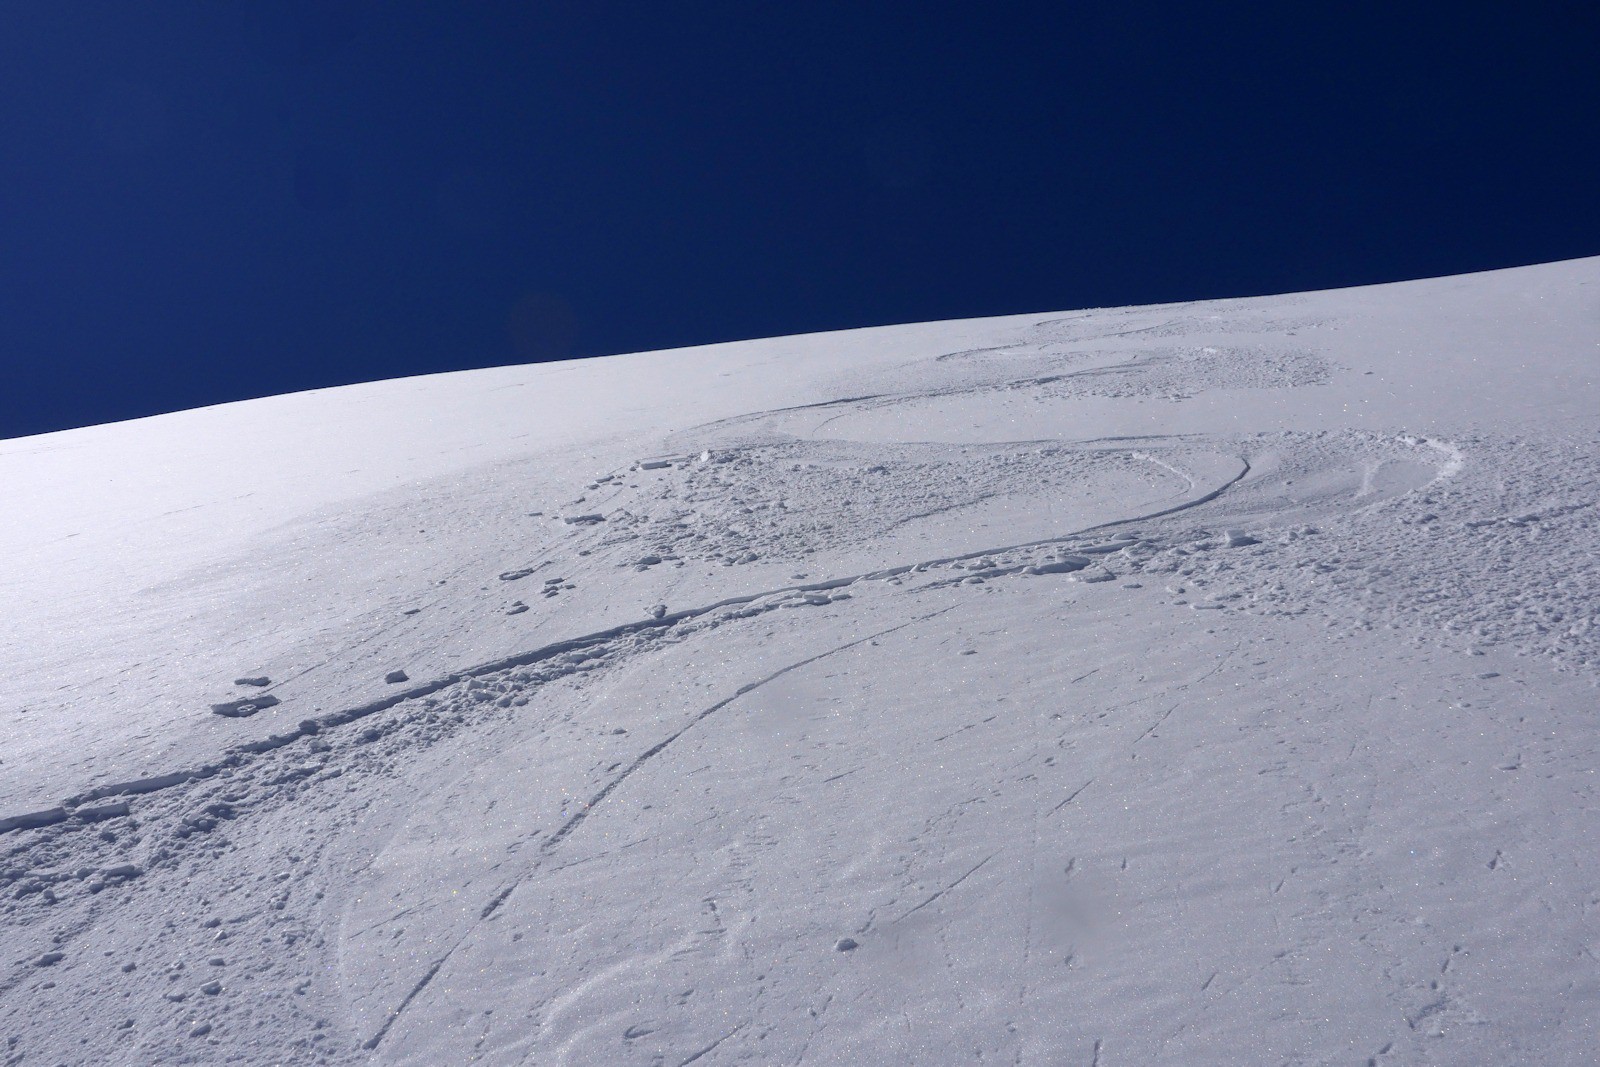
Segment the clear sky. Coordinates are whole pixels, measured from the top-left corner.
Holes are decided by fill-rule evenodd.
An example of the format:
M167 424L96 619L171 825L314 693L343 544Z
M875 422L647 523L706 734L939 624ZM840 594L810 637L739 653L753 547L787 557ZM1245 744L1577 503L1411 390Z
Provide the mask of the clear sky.
M803 3L59 3L0 7L0 438L293 390L426 372L884 323L1307 289L1452 273L1600 253L1600 12L1593 0L1516 4Z

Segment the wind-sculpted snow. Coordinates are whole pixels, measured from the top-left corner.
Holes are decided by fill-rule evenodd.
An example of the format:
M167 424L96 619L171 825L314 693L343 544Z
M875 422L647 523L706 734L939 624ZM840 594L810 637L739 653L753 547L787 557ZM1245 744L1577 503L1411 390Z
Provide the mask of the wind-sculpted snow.
M14 686L0 812L0 1063L857 1063L1590 1062L1597 1019L1596 839L1594 426L1568 417L1550 429L1490 406L1447 419L1432 411L1425 354L1399 379L1395 351L1443 353L1465 331L1437 309L1498 324L1522 313L1552 382L1592 355L1550 322L1585 323L1588 263L1339 294L1089 312L806 341L829 368L785 403L660 406L648 433L605 422L591 440L507 446L493 462L295 513L245 545L167 572L124 605L81 616L83 681L66 684L65 654L36 649ZM684 365L710 391L719 376L762 372L763 349L731 347Z

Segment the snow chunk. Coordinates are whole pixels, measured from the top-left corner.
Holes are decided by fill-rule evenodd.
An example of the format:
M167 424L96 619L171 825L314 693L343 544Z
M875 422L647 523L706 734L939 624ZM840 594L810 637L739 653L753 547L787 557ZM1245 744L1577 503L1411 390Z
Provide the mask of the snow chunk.
M1070 573L1080 571L1089 566L1091 562L1087 557L1074 555L1063 557L1055 561L1032 565L1024 569L1025 574L1035 575Z
M212 712L221 716L242 718L252 716L261 710L275 706L280 703L279 699L270 694L262 694L254 697L210 705Z

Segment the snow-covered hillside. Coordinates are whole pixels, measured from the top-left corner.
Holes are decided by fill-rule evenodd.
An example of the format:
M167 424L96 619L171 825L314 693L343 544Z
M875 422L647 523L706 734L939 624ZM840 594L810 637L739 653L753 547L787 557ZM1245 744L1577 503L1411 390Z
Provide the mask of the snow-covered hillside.
M1600 749L1594 684L1600 674L1600 258L1486 274L1293 296L926 324L373 383L0 443L0 1063L721 1064L1590 1063L1600 1054Z

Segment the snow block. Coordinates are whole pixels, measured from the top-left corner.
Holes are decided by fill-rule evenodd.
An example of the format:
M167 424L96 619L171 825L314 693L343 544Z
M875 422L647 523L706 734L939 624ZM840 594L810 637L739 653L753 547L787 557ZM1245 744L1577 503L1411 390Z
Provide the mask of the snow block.
M212 712L221 716L242 718L251 716L261 710L278 705L280 701L272 694L263 694L253 697L210 705Z
M1033 565L1025 568L1024 574L1039 575L1076 572L1088 567L1091 562L1088 558L1080 556L1069 556L1055 561Z
M48 809L6 817L0 817L0 833L21 829L38 828L62 822L67 818L67 812L62 806Z
M188 771L178 771L159 775L100 786L79 797L69 799L67 803L76 804L116 795L137 795L162 790L206 775Z
M79 808L73 812L74 817L81 821L92 822L111 818L126 817L130 812L130 807L126 800L87 808Z
M298 728L294 731L289 733L272 735L266 738L250 742L241 743L229 751L233 752L257 754L277 749L292 743L305 736L305 732Z

